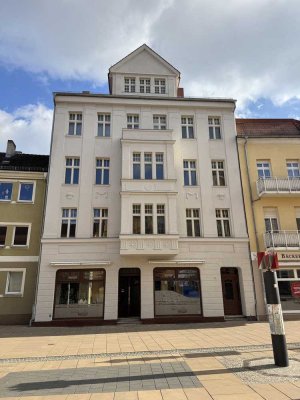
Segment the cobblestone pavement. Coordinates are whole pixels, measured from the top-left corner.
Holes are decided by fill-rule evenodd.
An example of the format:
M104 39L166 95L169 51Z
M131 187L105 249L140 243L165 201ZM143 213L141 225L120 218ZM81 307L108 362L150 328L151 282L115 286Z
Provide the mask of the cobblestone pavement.
M300 400L300 322L286 322L287 338L291 363L290 368L275 368L273 361L268 323L250 323L196 324L157 326L137 326L74 328L52 328L0 327L0 399L47 400L85 399L92 400L251 400Z

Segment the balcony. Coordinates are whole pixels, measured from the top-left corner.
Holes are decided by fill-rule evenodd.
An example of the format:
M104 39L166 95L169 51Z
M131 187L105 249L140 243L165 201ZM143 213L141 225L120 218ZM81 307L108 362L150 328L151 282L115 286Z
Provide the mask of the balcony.
M295 196L300 195L300 177L286 177L280 178L274 177L272 178L259 178L256 183L258 196L274 196L274 195L278 196L295 195Z
M121 182L122 192L128 192L141 193L145 192L150 193L148 192L161 193L177 193L176 179L153 180L135 179L137 180L129 179L122 179Z
M122 132L122 141L126 141L153 142L170 142L174 143L175 141L173 137L173 130L168 129L164 130L144 129L123 129Z
M291 231L283 230L285 231L268 232L264 234L264 240L266 248L277 248L288 249L286 248L299 249L300 247L300 232L298 231Z
M130 235L120 235L120 255L139 255L146 256L144 255L159 256L170 256L178 254L178 243L179 235L134 235L128 234Z

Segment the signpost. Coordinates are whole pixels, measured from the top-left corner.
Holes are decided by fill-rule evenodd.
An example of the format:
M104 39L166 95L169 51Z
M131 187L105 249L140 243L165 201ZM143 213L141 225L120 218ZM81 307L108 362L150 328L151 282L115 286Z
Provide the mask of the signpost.
M275 365L281 367L285 367L289 366L289 362L287 348L284 326L277 279L276 270L278 267L278 259L276 253L258 253L258 266L264 270L263 275L266 295L268 316L270 327L272 342Z

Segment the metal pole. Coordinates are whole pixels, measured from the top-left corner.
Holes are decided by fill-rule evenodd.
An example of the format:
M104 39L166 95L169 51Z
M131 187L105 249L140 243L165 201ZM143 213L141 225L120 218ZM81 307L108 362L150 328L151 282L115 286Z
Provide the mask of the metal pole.
M277 277L276 272L269 269L264 272L264 283L266 295L268 316L269 320L272 341L274 360L276 365L280 367L285 367L289 366L289 362L287 348L284 326L278 286Z

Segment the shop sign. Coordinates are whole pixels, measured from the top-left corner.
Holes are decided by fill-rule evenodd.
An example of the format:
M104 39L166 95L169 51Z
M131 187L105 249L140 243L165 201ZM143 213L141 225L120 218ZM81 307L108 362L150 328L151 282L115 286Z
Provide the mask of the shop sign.
M295 297L300 298L300 282L292 282L290 283L291 287L291 292L293 297Z
M291 253L289 252L285 253L281 252L277 252L279 261L299 261L300 263L300 252L295 252Z

